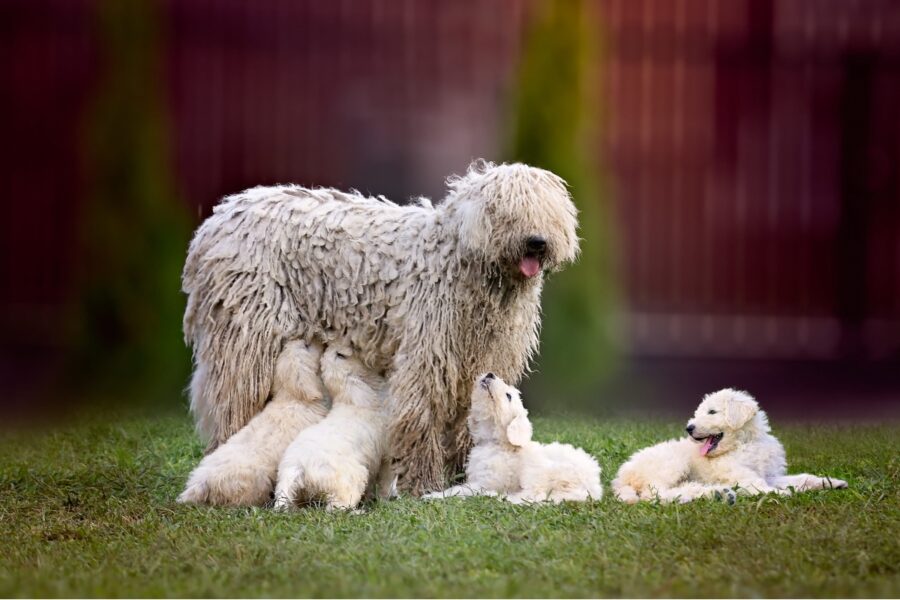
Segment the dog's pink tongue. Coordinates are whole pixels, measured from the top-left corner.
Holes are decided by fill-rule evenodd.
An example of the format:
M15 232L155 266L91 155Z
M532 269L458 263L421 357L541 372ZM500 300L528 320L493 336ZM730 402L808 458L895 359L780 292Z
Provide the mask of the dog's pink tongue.
M530 278L536 275L540 270L540 262L536 257L530 256L526 256L521 259L519 265L520 271L525 277Z
M703 445L700 450L701 456L706 456L710 450L713 444L713 437L711 436L706 438Z

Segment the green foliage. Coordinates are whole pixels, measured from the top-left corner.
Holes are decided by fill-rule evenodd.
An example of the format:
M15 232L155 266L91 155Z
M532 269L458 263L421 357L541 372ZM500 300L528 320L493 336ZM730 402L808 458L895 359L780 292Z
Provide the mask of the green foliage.
M607 494L600 502L551 506L515 506L490 498L422 502L408 498L369 505L365 515L331 514L313 509L280 515L267 509L217 509L179 506L173 501L202 451L187 417L180 415L93 421L50 433L20 432L0 437L0 596L353 597L504 597L665 596L688 597L896 597L900 592L900 462L897 451L898 425L779 427L792 470L835 475L850 482L849 490L811 492L793 497L740 497L735 505L703 500L687 505L620 505ZM619 466L634 450L680 433L681 423L539 419L534 423L538 438L580 444L601 462L605 487Z
M153 393L153 388L182 386L189 363L179 330L183 303L180 293L180 270L187 244L189 221L175 193L169 160L159 58L159 20L153 0L103 0L96 3L97 28L102 42L103 75L86 127L88 195L83 209L81 239L83 257L76 306L73 314L73 370L92 386L130 381L130 389Z
M599 107L594 83L597 79L598 59L597 21L580 0L548 0L530 32L521 65L512 128L510 158L550 170L566 179L579 210L581 254L577 263L551 278L546 287L543 302L544 312L541 355L537 365L538 373L529 380L529 387L537 390L531 396L537 399L552 396L555 404L563 397L584 400L597 383L615 365L615 347L611 322L616 298L609 210L598 171L599 162L591 145L596 138L596 117Z

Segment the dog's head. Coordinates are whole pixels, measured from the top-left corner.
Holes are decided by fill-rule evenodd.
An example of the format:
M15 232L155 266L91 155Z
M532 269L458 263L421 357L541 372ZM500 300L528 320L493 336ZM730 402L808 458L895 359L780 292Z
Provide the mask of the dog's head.
M469 419L469 429L475 444L488 442L505 443L514 446L523 446L531 440L532 430L527 411L522 404L520 392L492 373L487 373L477 378L473 389Z
M450 178L447 209L456 226L463 249L513 279L519 281L540 280L543 272L556 270L575 259L578 253L577 210L562 179L548 171L521 164L494 164L484 161L475 161L464 176Z
M728 388L706 395L693 416L687 423L686 432L700 445L699 451L702 456L716 456L724 454L732 450L756 430L756 417L763 415L754 399L746 392Z
M384 379L375 372L367 367L354 355L352 349L348 346L334 345L328 347L323 354L321 360L321 368L322 380L330 391L340 390L339 398L332 398L336 401L346 400L355 404L372 402L384 389Z

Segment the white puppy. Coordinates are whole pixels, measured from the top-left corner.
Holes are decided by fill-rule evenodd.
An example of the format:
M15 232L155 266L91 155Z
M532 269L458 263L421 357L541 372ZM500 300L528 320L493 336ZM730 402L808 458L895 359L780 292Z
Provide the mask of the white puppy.
M382 498L393 494L394 483L387 454L388 417L385 400L385 381L351 356L349 349L329 347L321 359L322 380L332 399L332 408L325 419L301 432L286 450L278 469L278 479L275 492L275 508L284 509L296 503L323 502L327 509L354 509L368 491L377 491Z
M838 479L804 474L787 476L784 446L770 433L767 416L748 393L731 389L724 389L705 396L686 428L689 437L667 441L639 451L620 468L612 486L617 498L628 503L654 499L666 502L686 502L702 497L723 496L733 502L735 495L732 487L745 494L770 493L789 494L793 491L847 487L847 483Z
M531 440L532 428L519 391L491 373L477 379L472 395L468 426L474 445L467 460L466 471L467 482L423 497L431 499L459 496L488 495L501 495L513 503L599 500L602 495L599 466L596 460L584 451L567 444L553 443L545 445Z
M284 450L300 431L324 418L327 412L319 373L319 363L322 352L321 345L293 341L286 344L277 361L271 401L244 427L203 459L191 474L184 490L177 500L182 503L222 505L262 505L269 501L275 485L278 465Z

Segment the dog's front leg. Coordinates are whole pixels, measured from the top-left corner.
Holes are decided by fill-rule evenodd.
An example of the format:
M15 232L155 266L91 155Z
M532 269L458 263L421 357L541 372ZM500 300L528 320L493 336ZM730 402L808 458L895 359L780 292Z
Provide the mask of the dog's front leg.
M685 503L704 498L714 498L724 500L730 504L734 503L736 499L736 494L731 488L720 486L692 482L683 484L679 486L659 491L658 496L661 502L668 503Z
M398 479L398 486L402 490L418 496L424 493L442 489L444 484L445 453L441 442L447 419L444 407L448 393L446 386L441 384L443 376L433 372L436 367L419 364L403 363L390 377L391 405L391 451L394 472ZM397 353L400 357L406 353Z

